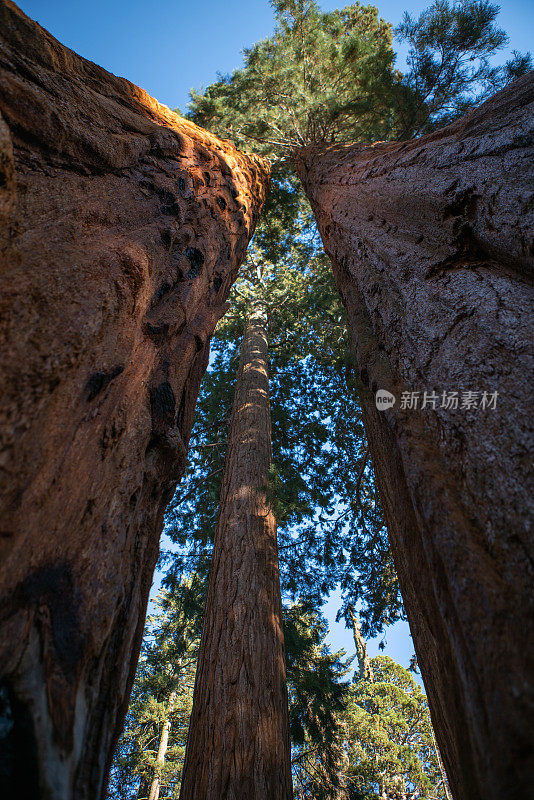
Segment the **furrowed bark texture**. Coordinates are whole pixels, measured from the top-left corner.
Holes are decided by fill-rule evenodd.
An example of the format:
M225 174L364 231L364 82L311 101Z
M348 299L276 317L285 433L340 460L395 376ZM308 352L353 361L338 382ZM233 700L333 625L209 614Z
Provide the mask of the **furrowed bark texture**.
M9 2L0 2L0 192L2 294L0 314L0 421L1 551L0 660L3 757L0 767L0 794L13 797L94 798L102 796L113 747L121 728L136 664L164 509L183 471L198 386L207 364L210 336L220 316L261 207L267 175L264 165L171 112L140 89L68 51Z
M259 310L250 316L242 346L221 493L220 504L185 760L180 800L290 800L292 793L287 697L276 530L276 522L267 498L268 471L271 459L271 442L267 356L266 318Z
M299 173L309 196L348 316L364 388L364 418L403 595L441 749L456 800L519 800L531 795L533 770L534 620L531 460L532 343L533 179L533 74L512 84L462 120L433 134L411 142L304 150L297 159ZM462 408L462 391L497 392L497 409ZM398 398L393 408L378 412L373 394L379 389L389 390ZM418 410L400 409L401 392L421 391ZM459 408L440 408L442 391L460 391ZM438 393L437 407L420 408L424 391Z

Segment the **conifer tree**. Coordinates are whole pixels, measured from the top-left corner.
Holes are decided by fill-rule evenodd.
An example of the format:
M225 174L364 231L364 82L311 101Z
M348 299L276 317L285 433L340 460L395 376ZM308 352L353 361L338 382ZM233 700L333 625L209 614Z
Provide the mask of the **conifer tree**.
M527 288L522 277L532 260L527 244L531 231L530 208L524 204L525 187L531 183L527 152L531 78L526 77L466 120L438 136L401 145L384 144L364 151L360 144L377 139L407 138L447 121L529 68L529 57L517 57L501 71L490 70L488 59L506 40L494 23L496 8L484 0L467 0L452 5L440 1L415 24L406 20L398 31L411 42L412 71L405 77L393 74L385 83L388 114L364 115L365 132L344 117L345 96L332 108L324 98L325 114L315 108L313 77L321 74L312 68L310 31L316 20L317 43L325 42L319 28L328 21L312 14L312 5L277 3L280 20L277 36L248 55L244 70L209 88L207 105L195 104L203 122L257 142L261 151L293 156L313 207L348 311L363 389L364 416L421 665L428 685L440 743L455 792L461 797L497 796L509 790L514 751L509 735L498 737L503 713L524 747L527 741L521 708L493 654L489 659L485 629L498 633L504 615L513 627L517 607L526 608L528 559L503 512L513 498L515 523L526 537L520 510L529 503L517 456L528 433L526 419L514 411L527 405L526 361L516 362L516 342L526 343ZM495 424L492 437L457 414L436 422L417 414L399 418L399 407L380 417L373 402L376 389L388 387L399 398L409 390L455 389L463 365L470 364L462 379L475 388L487 383L487 364L506 384L506 410L502 425ZM294 74L297 119L285 138L280 136L281 105L274 102L277 84L269 66L274 66L283 88L286 68ZM507 574L505 594L487 588L485 623L473 585L486 585L488 573L499 573L503 564ZM523 684L528 668L524 652L515 651L518 684ZM272 105L262 105L260 73L269 77ZM502 635L497 660L509 661L509 641ZM496 304L502 296L508 298L507 323ZM506 699L505 705L485 700L498 694ZM495 451L499 452L501 474L495 475ZM338 145L350 138L358 142L353 149ZM484 554L495 550L499 550L488 567ZM529 626L533 613L528 609L522 627ZM466 644L476 628L475 649ZM366 97L363 80L357 98ZM495 380L485 394L499 390ZM498 486L490 499L486 486ZM517 782L528 781L525 770ZM437 648L436 625L442 645Z
M500 8L488 2L436 0L416 21L406 11L401 23L395 30L398 40L409 44L408 64L410 69L400 80L397 93L400 127L397 138L407 139L445 125L464 114L518 77L527 73L533 67L530 53L522 54L514 49L512 57L504 65L492 66L490 59L508 43L509 39L505 32L494 24Z
M148 618L141 655L137 670L124 730L116 751L112 769L108 797L113 800L156 800L160 797L174 796L180 782L187 731L191 709L204 591L196 576L190 576L188 580L174 587L172 592L163 590L156 600L154 614Z
M292 748L292 762L295 797L317 800L340 800L345 797L347 765L345 747L346 726L344 721L349 697L349 684L343 680L348 671L351 660L343 659L343 651L331 653L325 642L327 626L319 614L305 604L298 604L287 609L284 619L284 628L287 650L287 667L290 703L290 724Z
M370 141L392 137L396 123L393 98L396 75L393 68L392 26L382 20L373 6L352 5L323 15L314 0L272 0L278 23L274 35L245 51L245 66L207 88L203 94L191 92L190 117L199 125L224 134L266 155L283 156L312 141Z
M213 554L180 797L184 800L215 800L242 797L258 800L268 797L278 800L290 800L292 792L288 711L275 517L268 499L268 482L271 459L271 448L266 313L259 298L254 298L248 315L241 350L221 491Z
M348 708L347 734L348 738L348 757L347 780L350 798L379 798L383 800L415 800L420 797L429 800L447 800L448 789L440 770L427 703L423 693L410 673L387 656L378 656L371 660L372 678L357 680L353 686Z

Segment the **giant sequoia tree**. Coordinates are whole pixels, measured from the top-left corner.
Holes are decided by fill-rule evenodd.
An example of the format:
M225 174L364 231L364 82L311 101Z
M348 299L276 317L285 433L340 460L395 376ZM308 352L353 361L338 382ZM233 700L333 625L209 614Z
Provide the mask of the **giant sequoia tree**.
M256 800L271 796L274 800L289 800L292 796L288 712L275 518L267 496L271 457L271 442L267 350L266 311L255 303L248 317L242 345L230 427L198 664L180 797L184 800L215 800L219 798L247 797Z
M532 635L531 540L528 527L533 492L523 467L532 438L528 413L532 356L529 332L533 320L532 294L528 272L532 267L532 168L531 123L534 104L534 83L532 74L511 85L466 118L437 133L409 143L363 147L315 148L299 153L298 162L347 311L361 378L368 390L362 394L365 422L406 608L441 747L456 797L524 797L531 778L528 751L534 711L527 687L532 673L531 655L523 642ZM376 410L374 394L384 388L398 398L394 407L385 412ZM496 408L487 403L493 393Z
M285 572L284 586L291 585L321 599L321 575L306 575L306 562L312 562L315 553L307 554L299 572L297 554L301 546L295 523L305 513L298 503L299 490L305 483L305 475L294 474L297 485L280 492L280 475L271 463L271 431L268 384L267 340L292 335L298 340L299 328L283 329L279 321L286 303L301 302L302 287L293 283L300 273L287 257L278 261L276 267L267 259L266 252L276 250L280 237L265 230L273 222L272 213L259 231L258 240L249 258L249 269L236 288L233 331L245 326L224 467L197 677L182 790L184 797L262 796L267 790L270 796L287 797L291 795L289 742L283 656L283 647L275 514L287 526L293 523L290 535L284 541L292 542L293 555L284 552ZM212 517L212 505L195 493L190 500L196 509L195 522L204 515ZM224 398L219 391L209 392L209 405L224 418ZM175 511L172 519L194 544L194 528ZM214 434L213 448L223 444L225 425L208 425ZM284 440L284 433L276 432L277 447L294 448L296 443ZM293 243L292 248L304 258L310 247ZM214 383L221 383L221 373L215 364ZM275 348L287 346L287 342L272 342ZM208 482L214 470L203 470ZM195 470L195 483L200 480L199 470ZM327 742L323 742L322 751L328 751ZM295 340L290 352L295 353ZM313 453L306 454L308 463Z
M265 166L169 111L137 87L74 55L9 2L0 2L0 111L7 124L0 125L0 240L3 281L0 368L2 395L0 410L1 459L0 688L1 737L0 794L13 797L100 798L115 742L121 729L139 651L147 601L165 507L183 470L198 387L208 361L209 343L259 213L267 176Z
M393 74L388 57L388 30L361 7L322 16L314 4L277 2L280 24L275 36L247 53L245 69L209 88L204 98L195 98L195 119L257 142L264 152L292 153L312 205L346 305L361 378L366 425L397 567L443 753L457 798L519 796L526 791L530 764L523 758L531 733L532 709L527 687L532 664L520 641L533 620L528 588L531 545L525 524L530 502L523 475L529 432L526 416L530 354L527 343L528 293L532 228L529 161L532 75L521 79L455 126L403 145L332 146L355 136L405 137L451 118L478 100L468 90L479 82L486 94L529 68L529 58L518 58L501 70L490 70L487 60L506 38L494 25L496 9L487 3L438 4L416 24L406 19L400 32L410 40L412 69L407 78ZM397 405L381 416L374 407L374 393L386 387L397 396ZM412 391L420 393L419 407L408 408ZM498 409L488 409L488 398L499 392ZM374 118L369 97L379 97ZM287 83L294 87L289 101Z

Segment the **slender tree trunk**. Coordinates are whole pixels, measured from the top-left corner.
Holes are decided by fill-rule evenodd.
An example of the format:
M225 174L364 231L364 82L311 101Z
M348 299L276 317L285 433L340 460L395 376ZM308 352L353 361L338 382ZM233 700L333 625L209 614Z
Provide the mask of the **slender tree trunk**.
M287 697L275 518L268 501L267 490L271 451L266 319L263 311L257 310L250 315L242 345L220 501L220 506L197 671L180 798L186 800L289 800L292 795Z
M94 800L103 796L114 747L120 733L134 676L165 507L183 471L198 389L208 361L210 336L221 314L259 212L267 175L261 163L181 118L139 89L69 51L9 2L0 1L0 147L0 395L0 751L0 793L1 797Z
M349 612L352 628L359 670L359 676L361 680L365 680L372 683L374 680L373 671L367 651L365 641L362 635L359 620L357 615L350 606Z
M176 693L172 692L169 699L166 718L162 728L160 738L156 760L156 769L151 783L148 800L159 800L160 792L160 787L159 768L163 767L167 751L171 727L171 715L173 710L176 697Z
M531 795L533 768L534 593L532 589L534 550L529 524L532 513L531 459L532 341L533 172L532 129L534 82L532 73L515 82L471 114L447 128L412 142L305 150L298 155L298 169L314 211L347 313L362 381L364 419L400 583L440 747L455 800L519 800ZM382 388L396 396L395 406L377 411L374 394ZM498 392L496 409L487 408L490 393ZM420 392L416 410L410 404L411 392ZM474 392L478 408L469 407L468 391Z
M443 764L440 752L437 743L433 727L431 726L431 731L433 746L441 777L441 781L443 785L444 795L445 793L446 800L453 800L452 796L451 796L446 773Z

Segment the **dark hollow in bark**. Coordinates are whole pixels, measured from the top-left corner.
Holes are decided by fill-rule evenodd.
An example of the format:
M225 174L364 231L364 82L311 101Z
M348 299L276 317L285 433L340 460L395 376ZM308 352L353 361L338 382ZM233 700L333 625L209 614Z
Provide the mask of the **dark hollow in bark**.
M266 321L262 311L251 314L242 345L221 492L219 512L199 656L180 798L188 800L291 800L292 790L288 712L275 518L269 504L267 494L271 447Z
M366 428L403 594L441 750L456 800L518 800L531 796L533 768L534 615L532 517L532 386L533 138L533 73L515 82L465 118L432 134L411 142L306 149L297 156L298 170L311 202L348 316L364 389L362 398ZM498 392L497 409L462 408L462 391L486 392ZM379 412L374 404L377 389L387 389L397 397L394 407ZM421 391L418 410L400 408L404 392ZM460 391L459 408L440 408L443 392ZM423 392L436 390L438 401L421 408Z
M259 214L267 178L264 164L187 122L129 82L116 77L69 51L9 2L0 2L0 223L2 294L0 309L0 489L0 708L5 736L0 771L0 794L5 797L102 798L114 744L121 729L137 660L164 509L183 471L198 386L207 364L210 339Z

